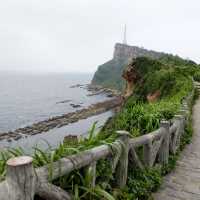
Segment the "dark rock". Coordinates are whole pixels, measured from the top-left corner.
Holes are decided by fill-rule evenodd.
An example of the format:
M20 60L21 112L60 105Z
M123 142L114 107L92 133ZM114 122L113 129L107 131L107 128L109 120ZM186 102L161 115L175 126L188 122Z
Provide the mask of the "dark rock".
M110 97L114 97L114 96L111 92L110 94L107 94L107 97L112 98Z
M16 141L20 139L21 138L23 137L20 135L16 135L18 136L15 136L14 140L16 140Z
M76 88L84 86L85 85L79 84L75 84L77 85L73 85L68 88Z
M78 137L75 135L67 135L69 136L65 136L64 139L64 143L68 144L69 145L74 145L78 144Z
M56 102L56 104L60 104L67 103L71 102L73 100L62 100L64 101Z
M78 120L88 118L88 117L103 113L104 112L115 108L121 105L122 101L121 97L117 97L106 101L94 104L86 108L81 109L74 112L69 113L61 115L62 116L53 117L47 120L42 121L37 123L32 124L34 125L18 129L16 131L12 131L5 133L0 133L0 140L7 140L11 141L12 139L17 140L18 140L23 137L31 135L39 134L45 132L46 132L56 127L62 127L71 123L77 122ZM80 106L81 105L77 106L80 107Z
M81 105L77 104L72 104L71 102L70 106L73 106L71 107L76 108L81 107Z

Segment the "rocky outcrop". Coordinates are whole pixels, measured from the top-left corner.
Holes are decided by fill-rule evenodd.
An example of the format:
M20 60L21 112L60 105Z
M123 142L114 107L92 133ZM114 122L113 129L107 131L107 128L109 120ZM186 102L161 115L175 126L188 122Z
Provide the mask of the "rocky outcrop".
M110 97L120 96L121 93L117 90L109 88L106 88L101 86L95 85L91 85L91 84L87 86L87 89L90 93L86 96L93 96L102 94L107 95L105 96L112 98Z
M124 89L125 85L125 81L122 80L121 76L124 69L124 66L126 66L132 58L135 58L144 56L157 59L166 54L159 52L149 50L135 46L131 46L124 44L117 43L115 46L113 57L111 60L99 66L97 71L96 71L92 80L92 84L95 85L100 85L104 87L117 89L122 91Z
M69 146L72 145L77 145L79 141L79 139L77 135L68 135L64 137L64 143L68 144Z
M18 140L25 137L29 136L43 133L55 128L59 128L78 121L81 119L85 119L91 116L97 115L103 113L107 111L115 108L121 105L122 101L121 97L115 97L113 99L98 103L92 105L87 108L85 108L69 113L59 116L51 118L50 119L39 122L26 127L17 129L17 130L4 133L0 133L0 140L8 140L6 141Z
M122 76L125 80L126 82L126 86L123 95L124 98L126 99L131 96L134 92L135 85L139 82L141 83L139 84L143 84L143 76L145 76L145 74L143 72L141 75L141 72L138 66L137 65L135 57L127 66L124 70ZM146 98L148 102L152 103L157 101L160 97L161 93L160 90L156 90L151 93L147 94Z
M161 94L160 90L156 90L155 92L147 95L147 99L149 103L151 103L155 102L159 99Z
M161 57L162 55L166 55L163 53L145 49L140 47L135 46L131 46L124 44L118 43L115 45L114 56L113 54L113 59L118 60L124 58L128 60L128 59L133 58L139 57L143 56L152 58L156 59Z
M139 79L139 76L137 72L135 64L135 60L132 60L127 66L124 70L122 76L126 81L126 85L123 96L124 96L125 99L132 95L134 90L134 87L136 83Z

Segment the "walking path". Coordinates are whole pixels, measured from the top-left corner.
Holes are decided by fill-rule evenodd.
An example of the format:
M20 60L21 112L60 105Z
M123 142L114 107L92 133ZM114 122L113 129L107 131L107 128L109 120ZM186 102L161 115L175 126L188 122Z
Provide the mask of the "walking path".
M193 127L194 133L193 138L191 144L188 145L181 154L180 158L177 162L177 165L175 170L164 178L164 180L160 190L156 193L154 195L154 199L157 200L200 200L200 97L196 102L195 106L193 108Z

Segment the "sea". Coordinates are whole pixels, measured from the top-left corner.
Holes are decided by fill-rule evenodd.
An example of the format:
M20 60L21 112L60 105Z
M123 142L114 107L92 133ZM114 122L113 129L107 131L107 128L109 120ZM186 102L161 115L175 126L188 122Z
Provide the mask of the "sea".
M0 134L30 125L36 122L42 121L50 118L78 110L79 109L85 108L95 103L104 101L110 98L105 95L107 94L90 95L90 92L86 89L86 85L90 83L92 78L93 74L83 74L75 73L77 74L61 73L40 73L42 74L25 72L0 72ZM98 131L112 114L112 110L108 112L82 120L62 127L53 129L47 132L21 139L17 141L7 142L9 141L0 141L0 149L6 148L19 147L28 150L36 146L42 148L47 148L48 146L55 147L60 144L66 135L87 135L88 131L94 122L98 120L97 127ZM80 107L75 108L70 104L80 105Z

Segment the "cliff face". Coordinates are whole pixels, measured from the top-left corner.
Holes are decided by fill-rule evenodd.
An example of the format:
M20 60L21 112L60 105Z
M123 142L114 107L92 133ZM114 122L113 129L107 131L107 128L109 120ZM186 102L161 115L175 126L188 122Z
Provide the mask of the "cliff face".
M165 54L163 53L154 51L150 50L149 50L135 46L131 46L123 44L118 43L115 45L114 56L113 54L113 59L118 60L123 58L124 59L134 58L143 56L148 57L154 58L156 59Z
M123 98L127 98L133 94L134 88L136 83L140 77L139 77L136 69L135 68L135 62L133 61L128 64L128 65L124 70L122 76L125 80L126 81L126 85L123 96L125 97Z
M161 74L166 70L164 65L156 60L145 57L139 57L137 58L133 58L124 70L122 76L125 80L126 82L126 86L124 90L122 96L123 94L124 99L126 99L134 94L134 90L140 88L139 91L136 91L136 95L143 96L142 98L149 101L150 102L154 102L159 98L161 94L160 89L159 87L163 86L163 82L165 83L166 80L162 81L160 80L162 79ZM148 87L145 86L147 80L151 79L152 77L155 79L157 78L156 82L159 82L158 87L154 88L151 86L149 91L147 91ZM152 85L155 86L156 84L152 81ZM140 92L143 90L142 94ZM151 85L149 83L148 86Z
M136 58L139 57L144 56L152 58L158 58L165 54L164 53L148 50L135 46L131 46L123 44L117 43L115 46L113 57L111 60L99 66L97 71L96 71L92 80L92 84L97 85L99 85L116 89L121 90L125 87L125 81L121 78L124 68L132 58Z

